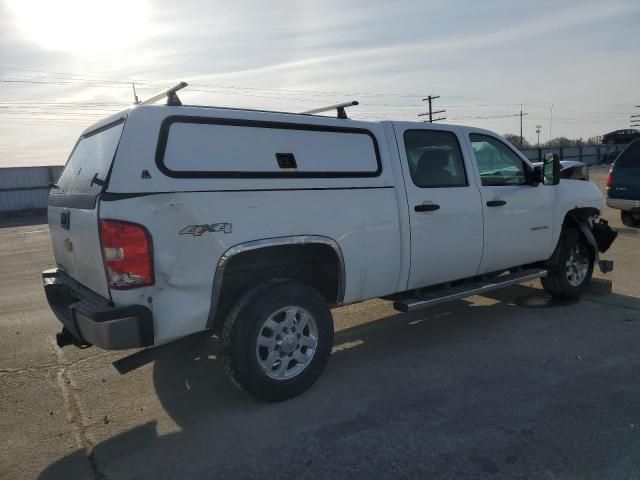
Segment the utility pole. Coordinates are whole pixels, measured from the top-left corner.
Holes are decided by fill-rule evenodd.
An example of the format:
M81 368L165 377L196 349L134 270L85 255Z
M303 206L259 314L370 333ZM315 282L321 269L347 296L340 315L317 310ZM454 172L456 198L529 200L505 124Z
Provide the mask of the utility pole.
M522 105L521 103L521 107L519 115L520 117L520 149L524 148L523 147L523 116L525 116L529 113L523 113Z
M428 115L429 119L429 123L433 123L435 121L444 120L447 118L445 117L433 118L434 115L447 112L443 109L434 111L432 109L432 101L441 97L429 95L427 98L423 98L422 101L428 101L428 112L419 113L418 115L419 117Z
M549 140L551 143L552 137L552 132L553 114L553 104L551 104L550 114L549 133Z
M539 149L540 145L540 137L541 125L536 125L537 141L537 146Z
M640 127L640 114L636 115L630 115L630 127ZM636 105L635 108L640 108L640 105Z

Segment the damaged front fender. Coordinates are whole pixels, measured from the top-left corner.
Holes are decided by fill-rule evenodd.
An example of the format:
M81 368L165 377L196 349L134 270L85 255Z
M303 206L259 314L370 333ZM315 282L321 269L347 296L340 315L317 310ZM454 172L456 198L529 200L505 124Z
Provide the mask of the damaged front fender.
M595 221L592 225L592 232L599 252L604 253L608 250L618 235L618 232L611 228L606 220L600 219L596 224Z
M607 251L619 233L612 229L606 220L600 218L597 223L592 218L587 221L583 220L577 220L576 222L579 228L588 242L594 248L595 259L602 273L607 273L613 271L613 261L600 259L599 254Z

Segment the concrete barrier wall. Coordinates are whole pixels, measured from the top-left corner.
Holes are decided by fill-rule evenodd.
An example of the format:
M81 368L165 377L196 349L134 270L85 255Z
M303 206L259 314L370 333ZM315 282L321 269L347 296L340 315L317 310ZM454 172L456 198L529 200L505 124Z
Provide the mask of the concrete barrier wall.
M47 207L48 187L48 182L55 182L61 173L63 166L39 166L37 167L22 167L0 168L0 213L14 212L23 210L42 209Z

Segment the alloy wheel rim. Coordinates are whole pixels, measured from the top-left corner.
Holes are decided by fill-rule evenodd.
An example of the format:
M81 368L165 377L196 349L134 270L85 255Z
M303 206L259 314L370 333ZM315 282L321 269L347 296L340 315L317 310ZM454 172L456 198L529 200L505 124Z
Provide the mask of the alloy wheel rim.
M315 354L318 343L318 331L315 319L307 310L298 306L287 306L272 313L263 323L259 330L256 345L256 356L258 363L266 375L275 380L288 380L298 375L309 365Z
M587 275L589 267L589 258L585 247L581 244L577 244L571 249L569 257L566 263L566 274L569 284L574 287L580 286L585 279Z

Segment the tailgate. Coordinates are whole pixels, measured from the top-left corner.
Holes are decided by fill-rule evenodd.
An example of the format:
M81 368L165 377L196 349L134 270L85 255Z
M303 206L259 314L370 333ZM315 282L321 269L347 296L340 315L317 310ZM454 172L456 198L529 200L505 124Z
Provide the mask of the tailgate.
M82 209L53 206L48 207L48 220L55 258L58 266L72 278L94 292L109 299L109 294L100 245L97 208L91 209ZM64 224L68 224L68 228Z
M101 296L109 298L109 290L103 263L99 234L99 222L98 199L103 189L124 127L124 118L85 134L78 141L60 177L49 193L48 220L53 247L57 265L70 277Z

